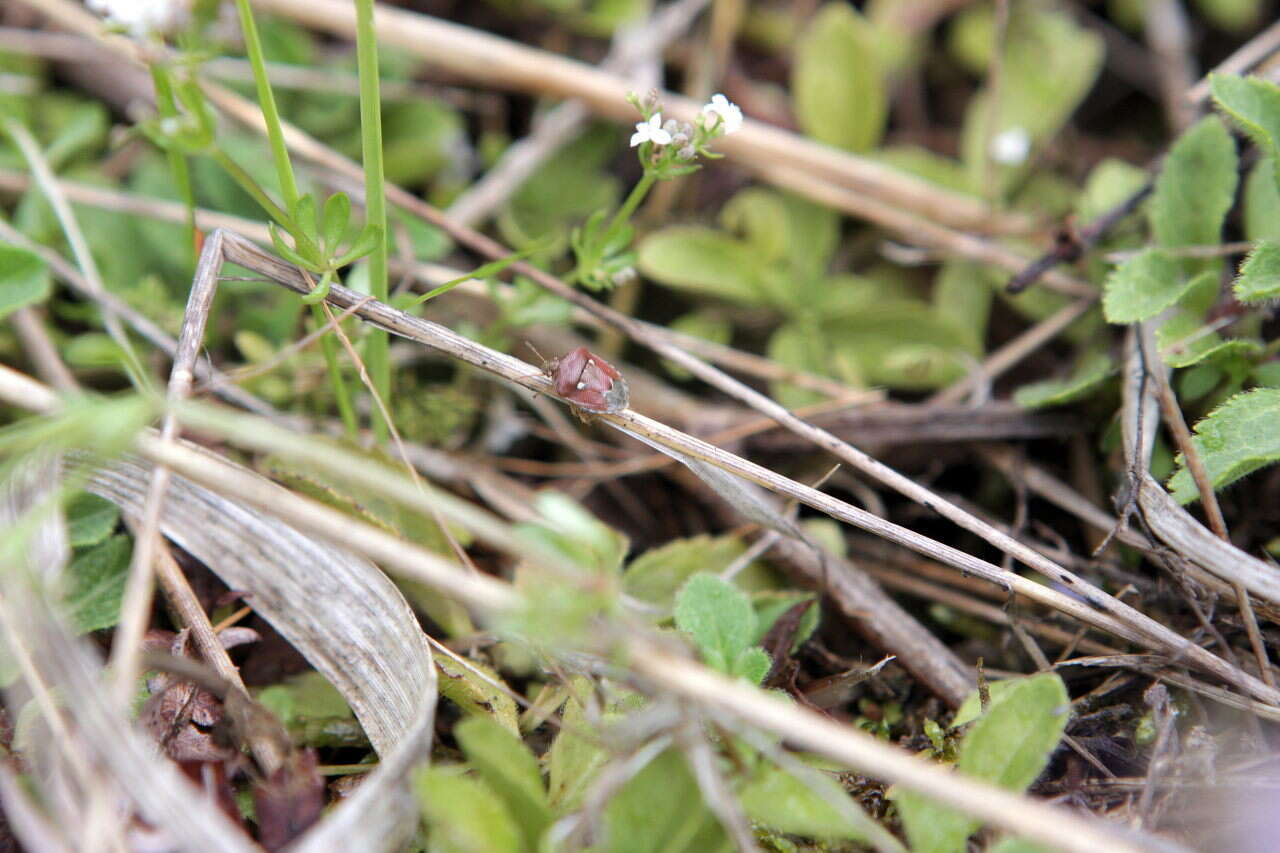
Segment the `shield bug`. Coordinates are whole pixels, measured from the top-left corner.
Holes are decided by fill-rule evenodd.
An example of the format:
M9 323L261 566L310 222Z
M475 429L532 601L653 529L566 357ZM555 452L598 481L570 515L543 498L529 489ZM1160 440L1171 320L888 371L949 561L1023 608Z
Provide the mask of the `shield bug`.
M614 413L629 407L629 390L626 382L615 367L585 347L578 347L565 355L544 363L544 372L552 379L556 394L583 410L595 413Z

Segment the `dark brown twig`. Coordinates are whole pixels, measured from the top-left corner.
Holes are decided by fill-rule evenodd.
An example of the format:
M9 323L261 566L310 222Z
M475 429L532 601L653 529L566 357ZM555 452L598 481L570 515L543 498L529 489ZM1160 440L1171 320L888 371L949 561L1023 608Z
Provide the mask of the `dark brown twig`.
M1149 180L1141 188L1082 228L1073 230L1068 223L1055 236L1054 246L1012 277L1004 287L1009 294L1021 293L1037 281L1040 277L1060 264L1074 262L1080 259L1114 228L1140 205L1154 189L1154 180Z

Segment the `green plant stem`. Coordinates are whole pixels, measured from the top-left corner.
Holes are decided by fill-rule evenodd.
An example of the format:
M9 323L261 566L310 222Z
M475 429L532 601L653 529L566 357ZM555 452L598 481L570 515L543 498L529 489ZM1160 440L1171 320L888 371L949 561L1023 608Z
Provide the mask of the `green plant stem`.
M348 435L353 441L358 437L358 422L348 386L344 377L337 353L338 346L332 334L326 334L321 337L321 346L341 419ZM322 303L311 306L312 314L318 328L322 328L330 321Z
M295 209L298 196L298 190L284 138L281 121L274 99L267 72L264 54L248 0L236 0L247 55L252 67L260 106L262 110L270 144L286 208L291 212Z
M175 147L170 147L166 152L170 168L181 199L186 208L189 237L188 243L192 268L196 265L198 257L198 233L195 216L195 198L186 156ZM178 118L179 114L168 67L155 62L151 67L153 82L156 91L158 111L163 118Z
M370 295L382 302L388 301L387 225L381 121L380 87L376 35L374 27L374 0L356 0L357 57L360 94L362 157L365 174L365 192L366 222L380 228L381 234L378 244L368 258ZM388 334L374 329L369 335L366 350L366 365L375 391L389 410L391 389ZM373 406L372 422L378 440L386 440L389 426L383 422L379 407Z
M270 218L277 222L297 240L296 248L305 258L308 252L319 253L307 235L301 233L293 217L278 206L246 170L220 148L213 148L210 155L228 174L234 181L260 205Z
M646 170L642 178L633 189L610 223L604 242L608 243L608 237L628 222L635 211L658 179L657 174L651 170Z

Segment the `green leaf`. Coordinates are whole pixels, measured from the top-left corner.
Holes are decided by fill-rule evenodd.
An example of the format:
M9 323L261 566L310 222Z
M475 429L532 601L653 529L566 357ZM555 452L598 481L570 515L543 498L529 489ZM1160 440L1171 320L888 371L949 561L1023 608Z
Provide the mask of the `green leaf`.
M1004 837L989 848L987 853L1049 853L1048 849L1023 839L1011 837Z
M720 219L726 229L741 234L755 250L753 254L759 261L770 264L781 264L803 279L819 276L825 269L839 240L839 216L835 211L796 196L762 188L750 188L737 193L722 209Z
M1233 287L1236 298L1243 303L1259 302L1280 297L1280 243L1264 242L1256 247L1241 266Z
M747 549L737 537L700 535L674 541L645 552L631 562L623 576L623 589L626 594L659 609L658 622L670 617L678 590L697 572L719 573L725 569Z
M829 344L820 327L808 322L795 321L782 324L770 338L767 348L768 358L786 367L820 375L832 375L832 361ZM770 390L773 397L788 408L795 408L821 401L826 397L815 391L800 387L784 381L775 380L770 382ZM856 386L862 384L863 378L857 371L857 363L843 364L842 378L849 384Z
M703 573L691 577L678 594L674 613L676 626L691 636L708 666L728 674L734 674L732 667L739 657L751 644L755 633L757 618L748 596L736 587L715 575Z
M571 696L565 705L561 723L547 756L549 804L558 815L576 810L602 767L608 762L611 756L601 745L581 704ZM621 715L605 713L603 722L619 719ZM580 687L590 689L584 680Z
M1251 376L1252 380L1261 386L1275 388L1280 388L1280 362L1274 361L1255 366Z
M1083 222L1089 222L1103 215L1131 196L1147 182L1147 174L1144 169L1115 158L1106 158L1092 168L1075 206L1076 216Z
M1101 36L1079 25L1071 15L1048 4L1012 4L1004 46L998 105L992 110L991 93L985 89L968 101L961 141L961 153L972 187L983 188L995 177L1004 188L1027 168L1024 163L990 167L990 143L999 134L1006 131L1025 133L1034 143L1048 139L1059 131L1090 90L1102 68L1105 52ZM994 42L994 26L986 37Z
M97 545L107 538L114 530L119 520L120 513L118 507L110 501L88 492L76 492L68 501L65 510L69 544L74 548Z
M344 266L349 264L373 251L378 245L383 233L381 227L373 224L368 224L362 229L346 252L331 262L335 268Z
M320 234L322 245L331 255L341 242L346 232L349 223L351 210L351 202L346 193L340 192L329 196L324 203L320 227Z
M1126 261L1114 270L1104 284L1103 308L1107 321L1118 325L1148 320L1174 304L1196 283L1187 280L1178 261L1159 249L1148 249Z
M79 632L85 633L112 627L117 623L133 545L132 536L116 535L74 557L67 569L63 601L68 611L72 623Z
M1237 158L1234 144L1223 122L1215 116L1208 116L1184 132L1173 145L1156 180L1150 207L1150 219L1157 244L1165 248L1216 244L1220 241L1223 222L1233 203L1237 184ZM1189 273L1219 266L1214 259L1184 259L1180 266Z
M611 576L620 569L630 544L625 536L602 522L566 494L548 490L539 493L535 499L535 507L540 517L537 523L522 523L516 527L521 535L533 537L561 553L580 568Z
M759 275L761 262L749 244L710 228L699 226L672 226L658 231L645 238L638 248L638 267L646 276L675 289L755 305L767 302L766 292Z
M283 723L290 726L310 720L354 719L354 715L342 694L332 683L319 672L311 671L292 676L284 681L264 688L256 694L257 701L269 710Z
M764 680L772 666L772 662L764 649L758 646L754 646L743 650L731 664L728 674L742 679L755 686L759 686Z
M1170 316L1156 331L1158 343L1166 364L1172 367L1188 367L1207 360L1218 362L1235 357L1250 357L1261 351L1262 347L1258 342L1245 339L1225 339L1216 332L1208 332L1198 314L1186 311L1179 311Z
M54 129L55 134L43 153L52 171L59 171L63 165L79 154L97 151L106 141L110 122L106 107L102 103L78 100L65 102L66 110L54 119L57 125ZM48 105L44 105L42 122L47 123L50 119Z
M763 764L755 776L739 793L740 802L747 816L753 821L780 832L831 841L864 841L880 836L872 822L839 784L816 769L807 774L804 781L771 764ZM837 809L832 802L843 802L847 804L844 809ZM860 820L852 819L859 814Z
M387 181L403 186L416 185L438 174L444 178L458 151L466 152L470 149L463 119L457 110L442 100L417 98L383 105L384 168Z
M1196 0L1196 5L1203 16L1218 27L1233 33L1238 33L1251 27L1256 23L1264 7L1264 0Z
M809 601L810 605L803 613L797 626L790 650L794 652L806 641L810 638L818 626L820 610L812 593L784 590L767 590L752 595L752 602L757 614L757 630L752 642L762 643L768 631L772 629L775 623L783 614L802 601Z
M301 233L313 239L318 235L318 224L316 200L310 193L298 198L291 213Z
M1243 226L1245 239L1256 242L1267 241L1280 242L1280 218L1274 214L1280 209L1280 192L1275 175L1273 161L1270 157L1263 157L1253 166L1246 181L1243 200Z
M799 125L807 135L834 146L857 152L873 149L882 137L888 113L886 87L877 57L876 35L873 27L847 3L829 2L818 11L796 45L791 83L794 108Z
M503 799L524 834L526 851L537 850L540 838L552 819L537 759L520 739L489 718L474 716L461 721L453 731L470 764L477 769L486 784Z
M563 242L571 224L599 209L614 209L622 186L618 178L606 170L605 166L618 150L619 135L617 129L603 124L596 124L546 161L519 189L499 214L497 223L506 242L517 249L550 238Z
M976 196L970 178L961 162L921 147L904 145L886 147L867 154L868 158L921 178L941 188L965 195Z
M714 853L731 850L732 846L719 823L707 807L696 782L679 752L668 750L653 760L630 780L610 801L605 812L602 837L597 850L612 853Z
M1213 488L1217 490L1261 468L1280 460L1280 429L1275 428L1280 421L1280 389L1256 388L1232 397L1196 424L1192 442L1204 465ZM1179 468L1167 484L1175 499L1184 505L1198 498L1198 491L1181 455L1177 458Z
M1016 680L998 701L994 699L987 711L966 734L959 754L958 769L968 775L1013 791L1024 791L1042 773L1060 740L1070 716L1070 700L1061 677L1053 672Z
M468 660L466 667L446 654L433 655L439 674L439 691L441 695L453 702L471 715L490 717L499 725L514 736L519 734L517 707L510 694L500 688L505 683L496 670L479 661Z
M965 374L982 350L972 327L966 328L961 319L944 315L927 303L911 299L882 299L870 305L858 315L826 319L821 326L832 345L830 372L845 376L858 375L867 383L906 389L928 389L947 384Z
M959 328L970 330L973 348L980 348L985 337L993 296L989 271L980 264L964 261L947 261L943 266L934 283L933 308L938 315L955 322Z
M1234 75L1215 73L1210 75L1210 88L1216 102L1249 136L1265 156L1271 160L1274 178L1280 188L1280 88L1273 83L1253 76L1245 77Z
M995 22L993 8L984 4L974 4L962 8L952 19L946 33L946 48L953 58L968 71L977 77L985 74L995 54Z
M993 691L991 706L966 733L959 750L957 769L966 775L1015 791L1024 791L1043 770L1060 740L1069 716L1070 702L1064 684L1058 675L1050 673L1012 681L997 694ZM963 850L965 841L980 823L911 791L903 790L895 796L912 850L918 853L946 853Z
M33 252L11 245L0 245L0 319L5 318L15 310L45 301L52 291L52 281L47 267L42 259Z
M510 266L526 258L540 250L540 246L531 246L521 251L510 254L481 266L463 275L435 287L409 303L409 307L415 307L462 284L468 280L475 279L483 280L497 275Z
M950 729L957 729L979 718L983 712L980 693L974 689L965 699L957 710L950 724ZM992 706L1006 698L1009 691L1016 688L1022 681L1018 678L1012 678L988 683L988 698Z
M732 338L733 330L731 321L723 313L713 310L697 310L680 316L666 325L672 331L724 345L729 344ZM688 380L693 375L675 363L663 360L663 367L674 377L680 380Z
M523 849L520 829L503 801L483 782L465 774L465 767L426 767L415 775L414 786L423 816L429 827L431 849L448 853L520 853Z
M1070 378L1059 380L1047 380L1028 384L1017 389L1014 394L1014 401L1022 407L1031 409L1062 405L1088 396L1114 373L1114 363L1106 352L1092 354L1081 362Z
M319 271L317 265L310 260L306 259L285 241L284 232L273 223L268 223L269 232L275 252L285 261L301 268L315 272Z
M287 728L293 741L298 744L319 748L348 748L367 749L369 745L367 737L340 691L319 672L309 671L256 691L255 697L262 706L272 712Z

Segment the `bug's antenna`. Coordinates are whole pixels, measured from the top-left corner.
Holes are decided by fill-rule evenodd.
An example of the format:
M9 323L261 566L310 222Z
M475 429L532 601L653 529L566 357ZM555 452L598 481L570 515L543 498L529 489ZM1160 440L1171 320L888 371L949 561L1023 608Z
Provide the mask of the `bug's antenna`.
M545 365L548 361L530 341L527 340L523 343L538 357L539 361Z

